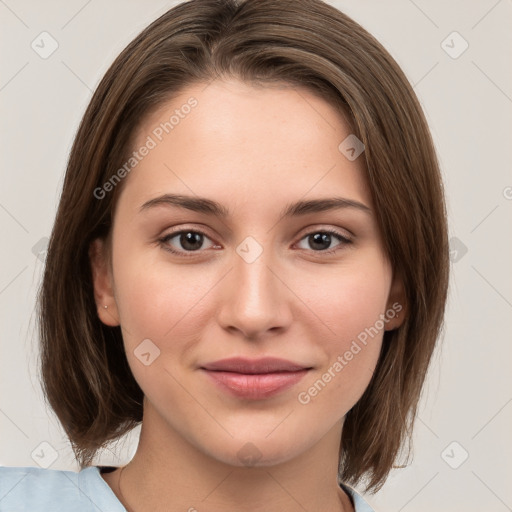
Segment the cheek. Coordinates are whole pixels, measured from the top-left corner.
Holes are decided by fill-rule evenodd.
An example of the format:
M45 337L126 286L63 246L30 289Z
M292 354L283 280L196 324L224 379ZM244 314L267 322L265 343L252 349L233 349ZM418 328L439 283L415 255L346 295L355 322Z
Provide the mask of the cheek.
M127 261L118 265L116 279L117 298L120 320L123 330L123 340L129 364L135 378L146 395L160 403L167 403L170 396L182 398L185 406L188 399L181 387L183 369L189 367L191 355L209 317L206 309L208 294L216 280L206 271L191 270L185 271L183 266L165 264L160 262L134 264L134 259L129 265ZM189 406L194 407L192 401Z
M309 323L309 337L316 342L323 356L321 365L301 388L298 401L303 404L315 404L312 408L321 407L343 415L355 404L369 384L379 357L385 325L385 317L390 284L390 271L382 260L375 258L371 265L345 267L336 277L331 276L327 279L317 279L317 287L308 287L308 305L317 318ZM304 287L303 294L307 293Z
M136 335L160 339L180 326L180 322L186 322L188 315L195 316L201 309L201 300L211 288L210 280L206 271L185 271L184 267L167 265L161 262L149 263L145 262L138 265L119 265L115 276L117 296L116 301L118 305L121 322L126 329Z
M302 281L303 285L300 293L312 312L316 313L318 323L324 326L323 333L329 334L328 338L335 344L343 344L347 338L356 336L366 328L373 326L381 314L385 313L390 287L391 272L384 260L376 253L341 267L336 271L329 269L317 272L313 279ZM302 282L298 278L297 283Z

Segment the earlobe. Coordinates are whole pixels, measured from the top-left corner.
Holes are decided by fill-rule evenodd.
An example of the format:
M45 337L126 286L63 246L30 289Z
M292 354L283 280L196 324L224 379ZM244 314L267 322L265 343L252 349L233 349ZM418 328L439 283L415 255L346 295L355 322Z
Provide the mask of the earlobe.
M96 239L90 244L89 251L89 257L91 268L96 306L99 318L104 324L112 327L120 325L118 312L113 291L113 280L106 254L105 243L104 239Z
M390 290L386 311L386 315L387 321L385 330L390 331L399 328L405 320L407 313L407 304L404 286L401 278L395 273L394 274L393 281Z

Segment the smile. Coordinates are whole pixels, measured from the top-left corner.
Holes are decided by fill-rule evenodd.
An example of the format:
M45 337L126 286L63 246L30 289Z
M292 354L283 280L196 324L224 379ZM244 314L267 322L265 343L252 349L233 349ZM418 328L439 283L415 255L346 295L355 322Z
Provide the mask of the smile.
M260 374L247 374L231 372L203 370L220 388L234 395L242 398L253 399L261 399L268 398L286 390L300 381L307 373L309 369L305 369L292 372L280 372Z
M204 365L200 369L223 391L240 398L258 400L269 398L283 392L298 383L308 372L312 368L281 359L273 358L265 358L257 360L251 360L240 358L231 358Z

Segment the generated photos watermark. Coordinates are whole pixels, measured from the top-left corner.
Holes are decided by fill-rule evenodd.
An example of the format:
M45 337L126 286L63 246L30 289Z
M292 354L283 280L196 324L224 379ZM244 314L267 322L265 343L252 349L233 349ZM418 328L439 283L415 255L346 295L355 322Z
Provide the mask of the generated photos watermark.
M190 97L187 101L178 108L174 110L174 114L166 121L162 122L152 130L151 134L147 136L144 144L137 149L132 154L118 170L100 187L95 188L93 192L94 197L99 200L103 199L110 192L147 156L172 130L198 105L198 100L194 97Z
M352 340L350 347L342 355L338 355L335 362L308 389L300 392L297 397L299 402L303 405L309 404L313 398L317 396L327 385L330 382L355 358L368 343L369 339L372 339L380 333L388 322L396 317L403 308L400 303L396 302L385 313L380 315L378 320L371 326L366 328L358 334L357 339Z

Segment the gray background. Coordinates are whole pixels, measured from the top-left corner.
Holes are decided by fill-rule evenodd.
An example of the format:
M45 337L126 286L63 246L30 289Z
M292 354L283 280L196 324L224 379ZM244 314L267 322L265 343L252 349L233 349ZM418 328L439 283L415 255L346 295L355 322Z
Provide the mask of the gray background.
M394 470L381 492L366 498L379 511L512 511L512 444L509 439L512 423L511 349L512 287L510 264L512 257L512 176L510 172L512 136L512 29L512 4L511 0L445 1L438 0L348 1L329 1L355 19L380 40L406 72L426 112L438 151L446 185L452 246L452 274L444 341L432 365L414 435L414 457L407 468ZM144 27L176 3L161 0L100 2L96 0L48 1L0 0L1 65L0 86L1 117L0 224L2 237L0 271L1 358L0 379L0 465L37 466L77 470L69 443L56 419L45 406L37 377L37 336L35 330L34 301L43 266L45 241L51 230L67 158L78 123L96 85L114 58ZM137 429L122 442L99 455L96 463L121 465L127 462L136 447ZM59 47L45 59L31 47L33 40L39 52L51 50L52 38ZM39 36L45 30L52 36Z

